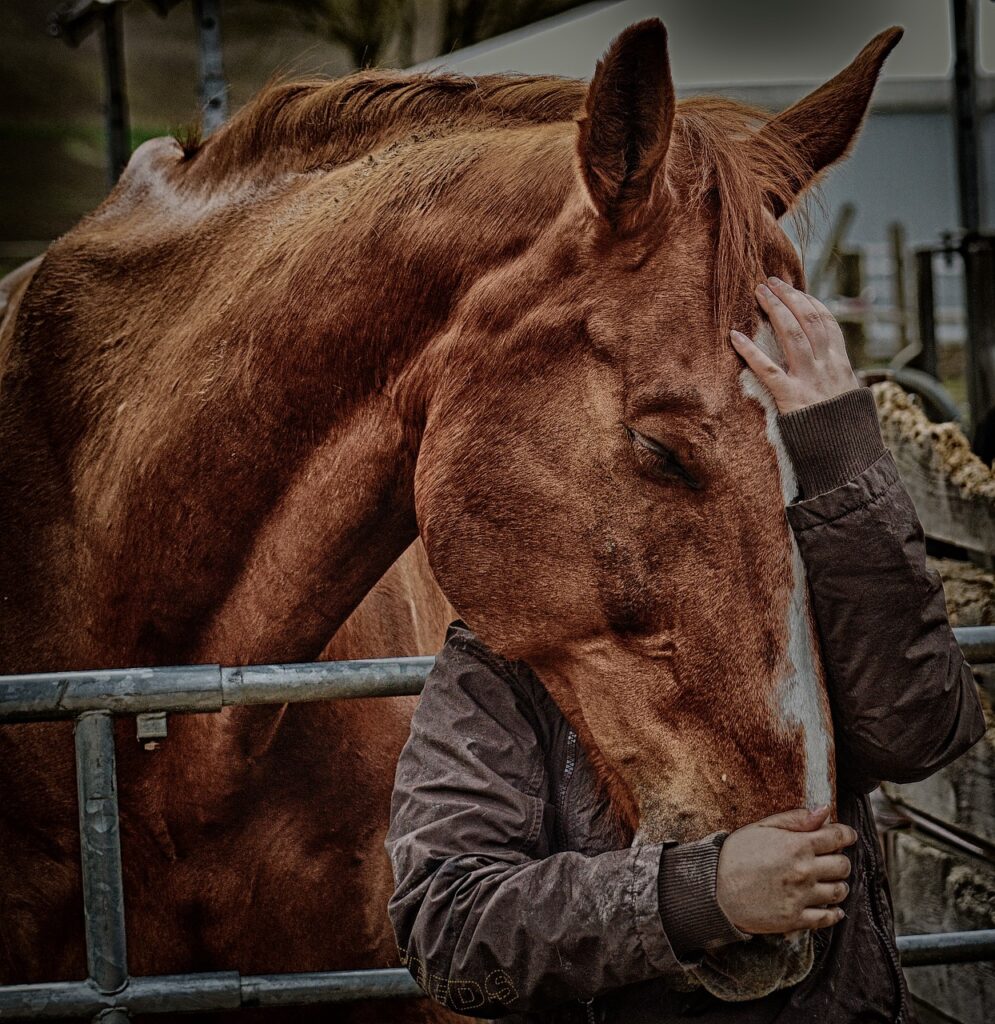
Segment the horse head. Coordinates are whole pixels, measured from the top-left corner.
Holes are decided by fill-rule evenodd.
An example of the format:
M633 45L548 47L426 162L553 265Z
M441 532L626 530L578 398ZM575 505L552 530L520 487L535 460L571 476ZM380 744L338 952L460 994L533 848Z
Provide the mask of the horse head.
M652 19L626 29L598 64L567 147L534 150L565 195L559 211L526 251L482 278L463 298L448 326L411 370L434 383L405 414L417 420L421 439L415 474L416 513L433 571L452 604L491 647L532 667L579 735L619 816L638 841L689 840L794 807L823 805L834 801L834 760L830 712L802 565L783 511L797 490L768 395L727 342L730 326L758 339L777 358L776 343L752 296L764 273L804 285L800 259L778 221L823 171L846 153L860 127L878 72L902 31L883 32L836 78L776 117L711 98L675 102L663 24ZM776 950L734 985L712 978L711 985L727 998L748 998L802 977L812 961L807 943L788 968Z

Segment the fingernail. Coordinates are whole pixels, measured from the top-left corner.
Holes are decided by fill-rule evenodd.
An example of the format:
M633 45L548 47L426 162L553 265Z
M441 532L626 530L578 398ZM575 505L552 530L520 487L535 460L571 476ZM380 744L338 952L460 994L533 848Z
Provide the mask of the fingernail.
M734 342L738 342L745 339L745 335L741 332L737 330L733 329L730 331L730 335Z
M770 276L767 280L771 285L776 286L782 285L785 283L779 278L775 276Z

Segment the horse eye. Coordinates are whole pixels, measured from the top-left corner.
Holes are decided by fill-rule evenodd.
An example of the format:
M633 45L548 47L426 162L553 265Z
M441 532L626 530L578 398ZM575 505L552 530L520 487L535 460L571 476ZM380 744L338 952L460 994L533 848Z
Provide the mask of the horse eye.
M702 485L683 465L673 451L657 440L641 433L626 425L625 429L632 443L654 457L656 471L666 476L676 478L690 488L696 490L701 489Z

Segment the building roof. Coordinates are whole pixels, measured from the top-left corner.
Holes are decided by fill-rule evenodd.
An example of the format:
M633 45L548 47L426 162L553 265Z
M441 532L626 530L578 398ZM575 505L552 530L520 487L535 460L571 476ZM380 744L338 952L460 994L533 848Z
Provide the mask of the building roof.
M419 65L417 69L443 68L468 74L513 71L589 78L598 59L612 39L626 26L645 17L659 16L668 27L673 72L679 93L716 91L776 107L791 102L806 89L833 76L879 31L897 23L907 30L902 42L888 60L876 98L878 108L934 108L949 103L952 53L949 3L942 0L773 0L624 0L614 3L592 3ZM979 0L979 98L986 109L992 105L995 64L995 3Z

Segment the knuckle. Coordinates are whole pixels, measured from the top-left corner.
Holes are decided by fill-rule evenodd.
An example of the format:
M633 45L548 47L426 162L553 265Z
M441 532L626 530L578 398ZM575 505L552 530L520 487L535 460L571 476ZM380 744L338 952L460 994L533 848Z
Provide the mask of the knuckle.
M814 327L821 326L824 321L822 314L813 309L803 313L803 319L806 324Z

